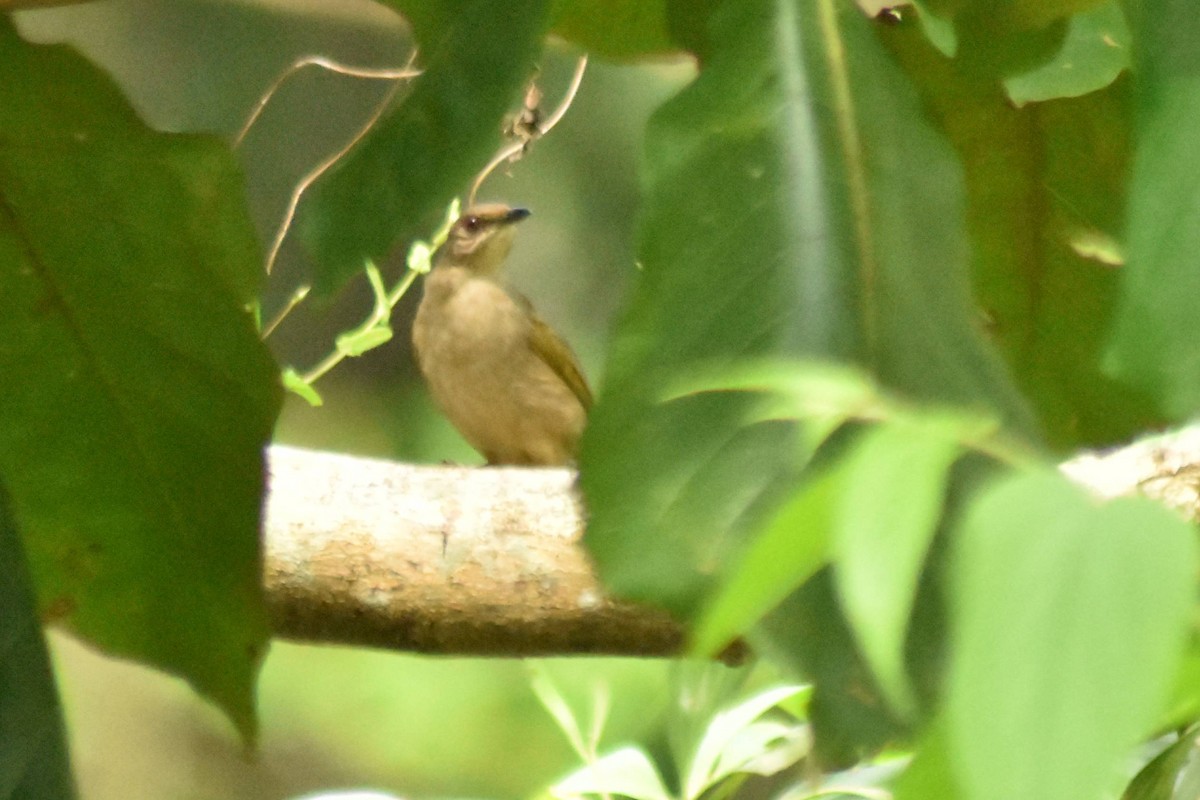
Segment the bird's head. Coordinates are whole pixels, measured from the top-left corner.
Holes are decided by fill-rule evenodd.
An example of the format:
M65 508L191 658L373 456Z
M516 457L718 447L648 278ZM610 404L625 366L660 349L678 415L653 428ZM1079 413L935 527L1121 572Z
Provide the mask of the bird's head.
M510 251L515 230L513 225L531 214L525 208L512 208L503 204L484 204L470 207L459 217L452 227L445 243L438 252L437 263L465 267L484 275L493 274L498 271Z

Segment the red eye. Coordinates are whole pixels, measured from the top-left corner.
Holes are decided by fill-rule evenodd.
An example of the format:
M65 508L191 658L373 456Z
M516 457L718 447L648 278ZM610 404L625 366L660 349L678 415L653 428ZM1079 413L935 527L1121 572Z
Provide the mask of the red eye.
M479 217L472 215L463 218L462 223L463 228L468 232L473 233L478 229L480 222Z

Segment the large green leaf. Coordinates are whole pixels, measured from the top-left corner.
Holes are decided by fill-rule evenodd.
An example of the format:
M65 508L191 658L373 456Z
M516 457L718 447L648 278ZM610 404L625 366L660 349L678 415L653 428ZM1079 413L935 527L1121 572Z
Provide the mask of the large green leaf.
M275 366L259 341L247 305L253 298L262 262L242 196L242 180L225 145L207 137L158 134L144 127L110 81L68 48L27 46L5 20L0 22L0 375L0 473L10 489L43 612L106 650L180 674L226 709L245 733L253 731L252 683L269 637L260 586L259 516L264 474L263 453L281 399Z
M1026 800L1093 800L1111 789L1127 750L1155 724L1171 687L1191 620L1197 562L1195 531L1171 512L1144 498L1117 500L1102 506L1050 469L1003 478L978 497L957 532L952 581L952 654L946 702L948 734L957 775L971 800L1022 798Z
M997 82L968 76L957 62L948 61L926 42L915 24L883 31L909 73L917 83L938 125L948 133L965 165L968 191L968 220L974 252L975 292L987 317L989 330L1035 408L1050 441L1059 448L1112 443L1156 423L1153 403L1102 373L1101 355L1113 316L1121 270L1083 245L1090 240L1120 236L1128 156L1128 82L1120 81L1103 92L1014 109Z
M492 150L499 145L503 117L531 76L547 25L548 0L512 0L500 4L491 0L440 1L390 0L412 23L420 54L418 64L424 71L401 101L387 111L363 141L316 185L300 210L299 227L316 260L315 289L329 294L362 269L365 258L380 262L397 243L411 240L431 228L452 197L465 190L467 181L482 168Z
M894 800L961 800L964 796L955 779L953 767L950 757L944 721L939 719L931 725L916 750L911 762L894 787Z
M803 454L786 426L743 425L752 401L733 395L705 395L659 403L664 387L701 364L723 367L747 357L776 353L863 364L880 382L909 396L998 409L1008 425L1027 433L1032 425L1001 367L978 335L966 285L967 254L961 203L961 177L951 149L925 124L916 95L870 33L870 21L851 5L830 0L727 1L708 14L704 66L696 81L656 113L647 132L645 167L647 194L640 236L641 276L613 344L602 396L593 414L583 447L582 484L591 508L589 540L607 582L618 592L689 612L739 546L745 533L780 496Z
M553 32L587 50L609 58L624 59L662 54L679 49L678 45L672 42L668 28L667 0L552 0Z
M962 421L930 415L924 418L888 422L866 432L847 458L843 492L837 506L833 549L839 599L862 651L888 701L899 714L912 717L916 704L905 670L905 642L925 558L938 527L951 466L963 450L959 440Z
M1196 255L1200 248L1200 159L1196 155L1196 132L1200 127L1200 68L1196 59L1200 40L1200 16L1190 0L1149 0L1128 4L1135 33L1136 83L1135 152L1130 189L1128 221L1128 263L1122 271L1120 304L1108 362L1113 374L1151 394L1165 414L1179 420L1195 413L1200 406L1200 316L1196 312L1195 298L1200 296L1200 270L1196 266Z
M67 754L66 738L53 675L36 610L32 586L27 571L21 541L9 510L8 495L0 484L0 799L65 800L75 796Z

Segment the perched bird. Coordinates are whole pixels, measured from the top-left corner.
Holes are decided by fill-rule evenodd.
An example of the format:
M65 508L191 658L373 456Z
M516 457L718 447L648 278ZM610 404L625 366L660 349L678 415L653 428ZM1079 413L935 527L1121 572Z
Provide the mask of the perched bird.
M574 460L592 397L576 356L565 342L537 316L528 300L502 284L502 266L511 248L516 223L530 215L528 210L495 203L471 207L456 220L424 283L424 295L414 320L413 341L416 357L435 402L466 440L492 464L564 465Z

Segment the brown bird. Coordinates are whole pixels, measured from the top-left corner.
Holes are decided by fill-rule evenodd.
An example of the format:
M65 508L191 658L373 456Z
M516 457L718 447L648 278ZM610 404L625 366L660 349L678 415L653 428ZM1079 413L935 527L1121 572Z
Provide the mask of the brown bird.
M437 252L414 323L413 338L416 358L436 403L465 439L492 464L539 465L566 465L574 460L592 397L577 358L567 344L537 316L528 300L502 284L502 266L511 248L517 222L529 216L529 210L488 203L467 209L452 226L447 241Z

